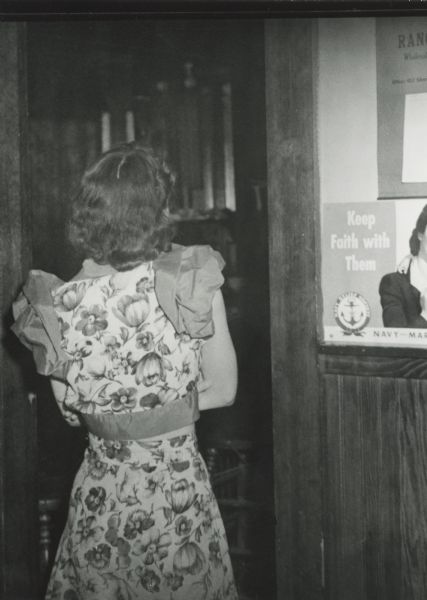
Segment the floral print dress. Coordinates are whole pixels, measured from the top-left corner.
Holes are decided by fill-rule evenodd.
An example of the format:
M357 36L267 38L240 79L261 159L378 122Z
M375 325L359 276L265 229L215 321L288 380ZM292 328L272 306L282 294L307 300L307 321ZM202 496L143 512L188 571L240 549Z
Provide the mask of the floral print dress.
M223 523L194 434L178 435L153 439L107 439L92 433L88 434L89 443L72 488L68 519L59 545L46 596L48 600L236 600L237 596ZM200 353L204 340L190 337L187 333L178 333L159 305L154 286L155 274L152 263L145 263L130 272L125 287L117 286L113 274L68 282L53 290L53 304L60 323L62 349L70 361L67 378L69 384L63 403L69 409L87 415L106 417L127 415L135 418L155 413L190 395L195 390L200 370Z

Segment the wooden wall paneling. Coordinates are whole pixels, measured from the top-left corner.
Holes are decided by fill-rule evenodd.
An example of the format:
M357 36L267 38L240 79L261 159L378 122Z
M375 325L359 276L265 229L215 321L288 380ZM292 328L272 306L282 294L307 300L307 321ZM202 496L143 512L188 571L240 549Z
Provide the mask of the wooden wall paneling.
M426 452L427 426L427 406L425 400L427 396L427 382L423 381L396 380L396 395L399 401L401 414L399 443L401 460L400 469L400 483L401 495L400 510L401 532L401 547L403 582L403 597L408 600L420 600L425 599L427 592L427 573L426 569L427 557L427 456Z
M314 143L313 60L314 41L311 19L273 20L266 22L266 86L270 259L270 287L274 441L277 563L277 597L281 600L314 600L322 597L321 556L320 420L319 383L317 367L316 326L316 303L315 224L317 200L314 189L315 174L313 152Z
M381 452L379 465L380 473L380 497L378 509L377 525L380 537L378 543L383 545L377 550L383 554L383 586L380 598L386 600L399 600L403 598L402 591L402 582L400 541L401 537L400 516L401 493L400 488L400 447L398 442L400 425L400 403L396 394L396 381L392 378L380 378L375 379L379 385L377 394L372 396L369 401L377 404L380 412L380 422L377 436L381 439ZM371 453L370 460L375 460L376 455Z
M335 348L335 351L339 350L343 353L337 354L331 353L319 355L319 365L322 372L331 374L354 375L372 377L422 379L427 378L427 359L422 357L419 350L394 348L380 349L365 348L361 349L352 348L352 354L348 348L341 349Z
M397 438L399 410L399 403L394 395L394 381L375 377L370 378L353 376L340 378L345 382L345 393L342 399L342 412L347 413L347 404L358 403L358 415L353 416L361 421L354 424L354 430L359 434L353 437L351 428L347 431L349 441L359 447L361 476L360 502L362 510L359 514L361 538L359 548L362 571L361 577L363 586L361 598L384 600L400 598L400 555L396 541L400 533L400 524L398 511L399 501L399 455L398 448L390 452L391 439ZM352 461L343 461L342 470L351 474L353 466ZM352 500L350 496L348 506L352 511ZM343 590L345 598L351 592Z
M26 374L20 367L21 348L10 331L11 318L10 307L26 275L30 262L31 243L30 224L30 205L25 183L27 172L27 111L25 25L11 22L2 22L0 26L0 150L0 259L1 263L0 286L0 303L1 309L0 334L2 342L0 346L0 596L6 599L27 600L35 597L37 588L37 506L35 497L34 414L27 395Z
M356 386L354 395L350 395L343 379L325 377L325 390L327 421L327 478L329 493L326 497L325 515L328 525L325 531L325 544L328 572L328 597L335 600L361 600L365 599L363 576L363 546L364 534L363 519L361 429L359 394Z
M384 546L384 534L382 512L385 507L382 482L383 466L383 453L382 416L381 403L373 399L381 397L380 389L381 385L381 380L377 378L357 379L356 393L360 395L360 410L361 422L360 429L361 435L360 446L362 473L362 507L365 521L363 547L365 593L369 596L381 600L386 600L385 591Z
M324 375L324 402L326 417L325 513L325 541L327 572L327 598L339 600L361 600L373 598L380 600L420 600L426 597L427 584L425 566L426 562L427 512L425 499L427 495L426 461L427 409L426 403L427 381L394 378Z

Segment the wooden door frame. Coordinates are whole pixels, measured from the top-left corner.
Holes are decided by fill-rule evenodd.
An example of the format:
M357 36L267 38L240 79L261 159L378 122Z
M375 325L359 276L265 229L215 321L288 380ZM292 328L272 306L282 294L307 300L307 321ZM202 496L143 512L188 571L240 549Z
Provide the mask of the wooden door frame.
M26 187L28 169L27 160L27 145L26 40L26 28L24 23L2 22L0 26L0 81L2 92L0 96L0 245L1 272L0 277L0 302L2 313L0 328L1 339L0 352L0 597L5 599L28 600L38 598L37 565L38 561L37 534L37 524L35 436L35 405L29 402L27 374L22 366L20 345L10 331L11 317L11 305L28 271L31 261L31 217L30 202Z
M317 336L317 295L318 253L316 248L318 219L317 163L315 153L315 60L317 49L316 29L312 19L275 19L266 21L266 82L270 279L273 408L273 428L275 471L276 539L277 598L281 600L319 600L324 595L322 537L322 513L320 407Z

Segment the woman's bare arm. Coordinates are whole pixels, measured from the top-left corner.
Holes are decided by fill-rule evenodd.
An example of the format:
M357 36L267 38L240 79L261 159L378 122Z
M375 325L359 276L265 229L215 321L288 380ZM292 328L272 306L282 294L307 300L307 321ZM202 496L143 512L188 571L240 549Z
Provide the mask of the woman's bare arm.
M70 386L65 382L61 380L51 377L50 381L53 393L57 401L57 403L62 415L69 425L76 427L81 426L81 425L78 413L72 411L66 407L65 400L70 394L74 394L74 392Z
M215 329L214 335L205 342L202 348L202 370L203 378L199 385L199 410L204 410L233 405L237 388L237 364L235 351L229 332L223 298L221 292L217 291L213 300L213 318Z

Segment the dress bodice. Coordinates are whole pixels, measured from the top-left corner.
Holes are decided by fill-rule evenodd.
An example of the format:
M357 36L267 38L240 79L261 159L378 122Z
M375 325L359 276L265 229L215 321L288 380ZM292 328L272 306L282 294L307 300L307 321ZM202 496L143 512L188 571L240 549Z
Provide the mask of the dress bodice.
M197 419L197 382L200 375L201 349L206 339L213 335L212 303L214 295L224 281L221 271L224 265L222 257L209 246L174 246L171 251L124 274L92 262L89 269L84 266L76 278L66 283L54 275L38 270L31 271L13 307L15 322L11 328L24 345L32 350L37 372L68 381L66 397L60 400L67 407L82 413L89 429L113 437L140 434L140 438L159 434L190 423Z
M84 413L125 413L151 410L157 406L163 406L185 396L197 383L200 368L200 354L203 339L192 338L186 333L178 333L160 306L155 292L154 281L155 274L152 263L144 263L127 273L124 281L121 273L81 279L63 284L53 291L53 304L61 325L61 345L70 360L67 379L73 391L64 402L71 408Z

